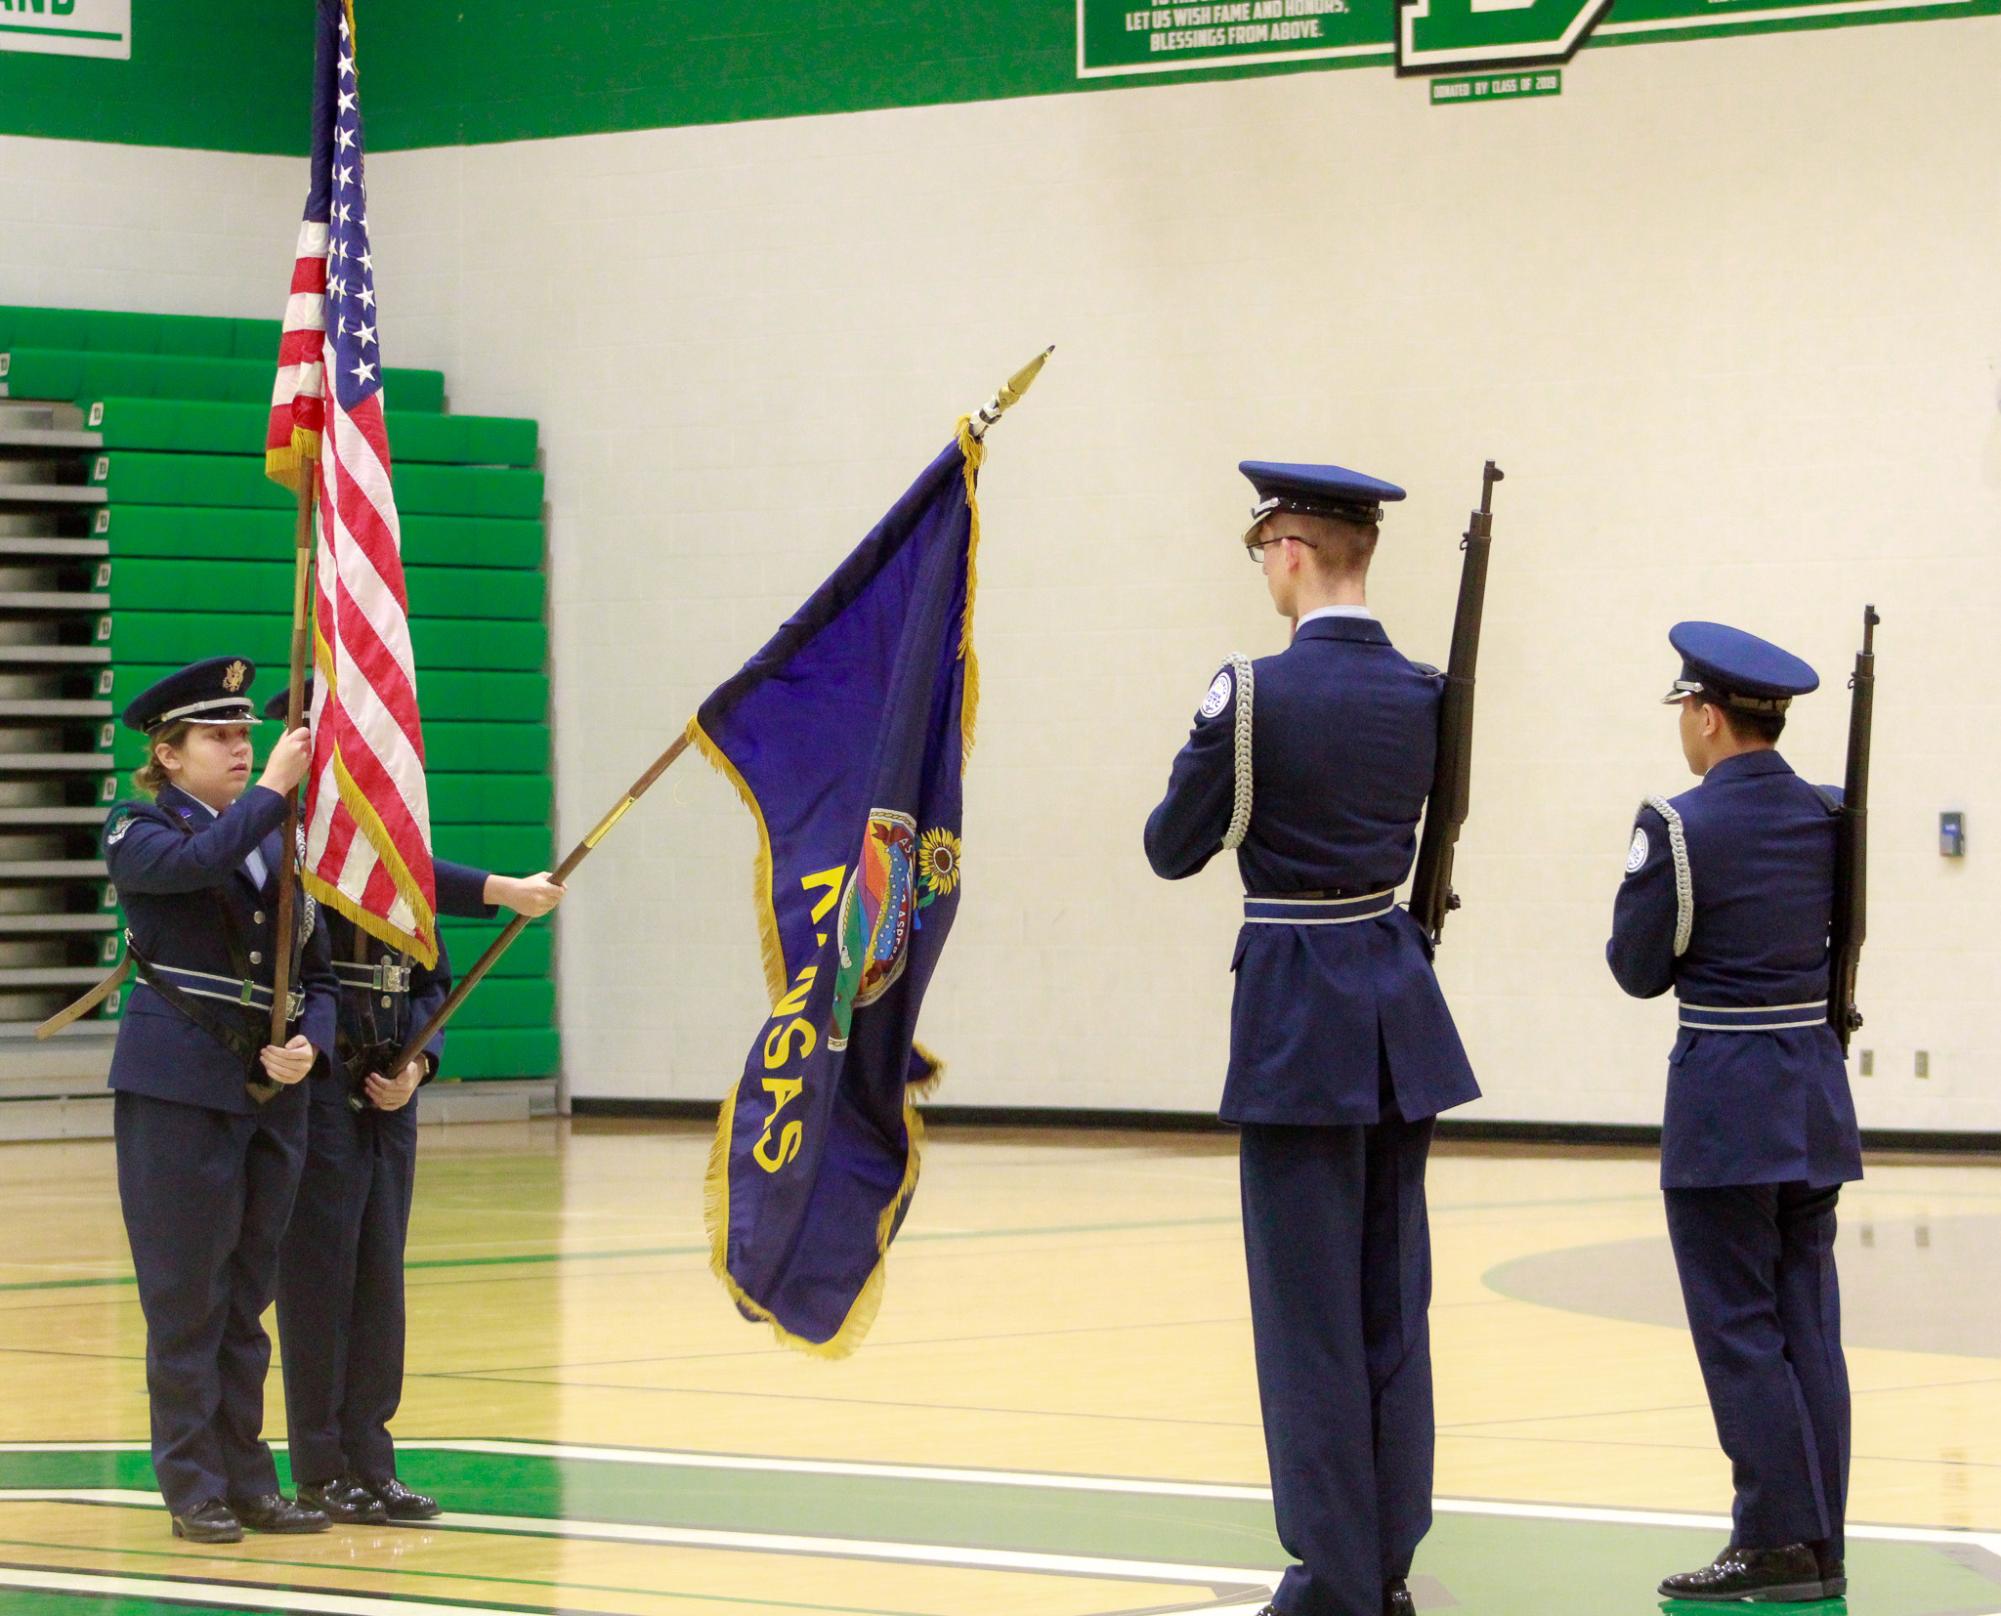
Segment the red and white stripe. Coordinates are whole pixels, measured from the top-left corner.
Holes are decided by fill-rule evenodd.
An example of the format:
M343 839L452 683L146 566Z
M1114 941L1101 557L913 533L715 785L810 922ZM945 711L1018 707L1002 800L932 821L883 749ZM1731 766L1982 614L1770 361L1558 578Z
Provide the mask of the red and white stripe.
M307 219L301 224L293 276L283 322L279 359L267 437L267 453L292 448L296 428L312 433L317 441L324 424L325 364L323 360L329 223Z
M332 394L319 469L319 523L315 595L316 665L314 752L306 793L306 869L309 888L384 940L435 964L435 891L424 752L397 513L391 487L390 460L380 392L365 397L351 416ZM380 837L356 814L350 791L373 812L387 836Z

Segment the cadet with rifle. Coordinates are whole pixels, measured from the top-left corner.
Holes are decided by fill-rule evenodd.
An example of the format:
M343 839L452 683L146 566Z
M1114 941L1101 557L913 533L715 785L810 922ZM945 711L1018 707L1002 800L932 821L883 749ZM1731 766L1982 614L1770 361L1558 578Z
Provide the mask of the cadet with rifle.
M1721 1444L1733 1465L1735 1500L1731 1541L1711 1565L1664 1579L1659 1594L1683 1600L1823 1600L1846 1592L1843 1535L1851 1416L1833 1251L1840 1184L1862 1177L1859 1137L1843 1058L1863 929L1863 839L1873 679L1872 608L1856 670L1847 784L1841 794L1802 781L1776 749L1791 700L1819 687L1813 668L1771 643L1720 623L1681 622L1669 633L1683 670L1664 700L1679 707L1683 757L1702 783L1670 801L1648 797L1634 828L1606 957L1621 987L1640 998L1676 991L1680 1022L1667 1077L1661 1182L1685 1307Z
M1435 1115L1480 1093L1430 963L1449 888L1450 847L1465 816L1472 685L1487 548L1486 500L1469 536L1450 680L1401 656L1366 604L1365 585L1384 507L1404 490L1336 466L1243 464L1259 498L1243 541L1294 635L1284 652L1255 661L1235 655L1215 677L1144 836L1155 873L1174 880L1198 873L1218 851L1235 851L1245 893L1222 1119L1240 1127L1244 1226L1260 1391L1279 1536L1294 1560L1267 1610L1286 1616L1393 1616L1413 1610L1405 1579L1431 1518L1434 1427L1428 1325L1430 1266L1424 1175ZM1429 796L1428 861L1411 911L1396 905Z

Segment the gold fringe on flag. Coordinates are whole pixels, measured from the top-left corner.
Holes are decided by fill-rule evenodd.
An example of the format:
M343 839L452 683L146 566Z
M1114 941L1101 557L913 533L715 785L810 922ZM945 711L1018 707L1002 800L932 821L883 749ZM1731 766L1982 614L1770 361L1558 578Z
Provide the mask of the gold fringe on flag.
M302 480L319 457L322 434L312 429L294 426L289 446L278 448L266 448L266 476L296 493L300 491Z

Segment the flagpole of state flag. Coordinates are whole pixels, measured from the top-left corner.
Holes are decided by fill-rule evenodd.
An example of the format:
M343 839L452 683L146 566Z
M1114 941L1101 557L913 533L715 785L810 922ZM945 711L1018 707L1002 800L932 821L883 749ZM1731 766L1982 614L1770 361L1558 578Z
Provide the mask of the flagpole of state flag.
M396 1071L416 1059L451 1019L468 996L530 923L530 917L517 914L468 970L456 978L453 990L428 1020L412 1034L396 1058ZM678 761L691 744L690 732L685 728L571 851L552 874L552 880L563 884L660 778ZM977 441L1026 392L1054 350L1052 345L1019 370L969 418L968 431Z

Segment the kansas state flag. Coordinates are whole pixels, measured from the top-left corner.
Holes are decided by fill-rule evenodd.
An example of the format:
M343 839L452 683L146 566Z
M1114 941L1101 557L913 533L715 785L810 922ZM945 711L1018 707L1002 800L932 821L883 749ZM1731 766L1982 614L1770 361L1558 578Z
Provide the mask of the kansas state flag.
M832 1357L852 1352L870 1325L884 1288L884 1257L916 1186L922 1132L912 1100L937 1080L940 1065L913 1041L922 1002L959 905L962 778L978 696L971 627L979 526L975 482L984 450L966 425L868 537L751 661L704 702L689 727L690 738L734 784L758 822L761 844L755 881L772 1014L754 1039L742 1076L723 1105L709 1168L707 1210L714 1268L745 1316L770 1322L786 1343Z

